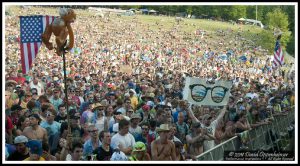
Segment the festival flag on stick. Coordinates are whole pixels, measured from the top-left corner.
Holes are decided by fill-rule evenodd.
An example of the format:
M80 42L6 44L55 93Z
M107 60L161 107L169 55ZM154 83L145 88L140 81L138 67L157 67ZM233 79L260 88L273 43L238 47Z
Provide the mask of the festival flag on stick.
M280 45L280 38L278 38L275 44L274 55L273 63L273 67L277 66L281 65L279 66L283 65L284 61L284 57L282 49Z

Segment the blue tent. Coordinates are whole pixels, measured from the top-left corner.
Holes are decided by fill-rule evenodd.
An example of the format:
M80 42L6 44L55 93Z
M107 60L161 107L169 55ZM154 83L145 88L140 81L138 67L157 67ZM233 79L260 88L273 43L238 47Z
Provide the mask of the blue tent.
M147 9L141 9L139 10L143 13L141 14L148 14L149 12L149 10Z
M228 50L230 51L227 51L226 55L228 56L232 56L234 54L232 50Z
M221 54L223 55L219 55L219 58L222 60L228 60L228 56L225 54Z
M247 61L247 57L244 55L243 55L239 57L239 60L243 62L246 62Z

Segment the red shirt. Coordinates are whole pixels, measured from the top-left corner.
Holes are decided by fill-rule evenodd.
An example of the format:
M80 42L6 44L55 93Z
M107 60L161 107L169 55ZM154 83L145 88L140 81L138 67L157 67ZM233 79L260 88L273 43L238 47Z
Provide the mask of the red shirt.
M23 83L27 80L23 77L18 77L16 79L15 77L15 81L20 85L21 83L23 86Z
M6 115L5 128L7 133L7 130L13 129L14 127L11 119L7 116Z

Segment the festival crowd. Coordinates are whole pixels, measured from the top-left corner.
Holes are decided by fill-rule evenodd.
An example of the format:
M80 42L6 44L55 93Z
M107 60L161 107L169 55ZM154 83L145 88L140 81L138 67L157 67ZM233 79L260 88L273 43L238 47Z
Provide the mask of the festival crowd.
M42 45L36 58L31 70L28 74L22 74L20 62L19 39L19 20L14 16L6 16L5 44L5 125L6 161L76 161L80 160L109 161L151 161L164 160L173 161L196 160L198 156L233 137L262 125L271 124L274 116L284 116L293 109L295 102L295 86L294 73L283 72L278 68L272 68L271 59L265 56L257 56L258 46L250 47L242 40L244 31L241 27L239 33L224 29L224 34L219 36L217 32L188 33L183 31L182 22L174 24L170 30L166 29L160 22L155 22L156 30L151 29L149 24L142 23L137 17L133 16L129 19L124 19L111 14L107 19L79 16L72 25L75 37L75 45L73 50L66 54L67 92L68 99L66 99L62 58ZM186 77L199 77L204 79L223 80L229 80L233 82L228 103L225 107L193 105L183 99L183 91ZM219 59L219 54L226 54L228 59ZM246 55L248 60L242 61L238 58L242 55ZM28 13L37 14L31 9L26 9ZM46 13L47 9L41 9L41 13ZM217 37L218 41L212 40L212 36Z

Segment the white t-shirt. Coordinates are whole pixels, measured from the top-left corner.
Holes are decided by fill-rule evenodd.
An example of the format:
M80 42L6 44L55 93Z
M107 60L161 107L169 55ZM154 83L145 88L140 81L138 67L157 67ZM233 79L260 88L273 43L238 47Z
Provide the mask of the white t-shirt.
M103 117L101 118L96 120L95 126L98 130L98 134L99 133L104 130L105 117Z
M31 88L36 88L39 96L44 94L42 94L42 89L43 89L42 85L39 81L37 85L36 85L32 82L30 82L30 88L33 89Z
M201 125L202 127L207 129L208 134L213 135L214 137L215 133L216 127L219 121L220 120L221 120L224 115L225 114L221 115L222 113L220 113L217 118L214 121L213 120L209 126L205 126L205 125L201 123ZM215 145L215 144L214 140L205 140L204 143L204 152L209 150L213 148ZM224 113L226 112L222 112Z
M80 104L84 103L84 101L83 97L79 96L78 97L80 101Z
M215 120L212 122L211 122L210 126L206 127L207 126L202 125L202 127L207 129L208 134L213 135L214 137L216 128L218 121L217 119ZM204 152L209 150L213 148L215 145L215 144L214 140L205 140L204 143Z
M120 144L123 148L125 148L132 147L132 149L135 144L135 140L133 136L131 135L133 134L128 133L124 136L123 136L118 133L114 135L111 140L111 144L113 149L115 149L119 147Z

